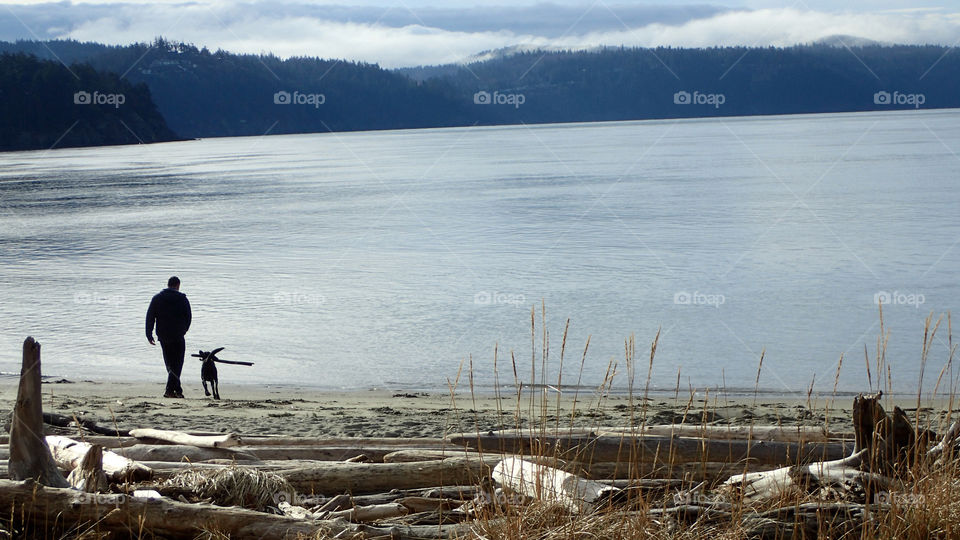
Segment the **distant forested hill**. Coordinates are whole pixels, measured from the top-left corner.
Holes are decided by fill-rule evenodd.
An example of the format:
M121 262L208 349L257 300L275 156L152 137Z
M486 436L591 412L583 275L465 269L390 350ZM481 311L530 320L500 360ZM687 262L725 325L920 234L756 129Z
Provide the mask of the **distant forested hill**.
M239 55L156 39L154 43L115 47L93 46L72 41L50 41L37 48L35 42L0 44L0 48L22 49L29 44L31 52L70 61L82 60L97 68L120 74L127 80L148 85L161 112L173 130L188 137L232 136L327 131L340 131L461 125L472 122L459 99L448 91L450 85L419 84L400 74L367 64L311 58L280 59L269 55Z
M30 54L0 54L0 150L41 149L56 147L129 144L174 140L178 137L169 129L151 99L149 89L144 85L135 85L112 74L98 71L87 65L77 64L68 69L59 62L38 59Z
M280 59L270 55L240 55L157 39L153 44L113 46L65 41L0 43L0 50L28 52L43 58L88 63L96 69L112 72L129 82L146 84L167 124L182 136L195 137L473 125L590 121L960 107L960 56L940 46L872 46L849 48L822 45L775 48L644 49L606 48L587 52L513 53L466 65L434 66L391 71L369 64L311 58Z

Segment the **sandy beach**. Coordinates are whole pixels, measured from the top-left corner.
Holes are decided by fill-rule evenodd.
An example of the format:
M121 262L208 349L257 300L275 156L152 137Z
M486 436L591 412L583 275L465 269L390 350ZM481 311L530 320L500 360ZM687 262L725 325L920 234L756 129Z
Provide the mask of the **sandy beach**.
M831 432L850 431L852 396L819 398L729 397L652 396L645 402L636 396L614 395L602 396L590 390L564 392L559 402L555 391L526 393L518 399L516 393L471 396L469 392L446 393L438 392L395 393L381 390L340 392L290 386L222 385L220 402L204 396L201 386L186 385L186 399L162 399L160 383L72 382L49 380L42 385L44 411L77 417L120 429L157 428L209 433L233 432L242 435L280 435L314 437L439 437L454 432L526 427L545 422L549 427L580 427L672 424L828 426ZM0 406L11 411L16 398L16 379L0 380ZM935 412L930 418L934 430L948 403L924 403L921 413ZM916 408L916 398L890 402L902 406L912 418Z

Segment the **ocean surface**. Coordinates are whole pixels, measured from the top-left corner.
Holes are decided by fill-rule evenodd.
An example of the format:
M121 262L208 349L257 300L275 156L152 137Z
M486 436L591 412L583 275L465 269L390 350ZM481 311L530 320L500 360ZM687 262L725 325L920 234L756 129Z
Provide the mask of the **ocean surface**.
M225 346L220 358L255 362L254 367L220 366L221 383L298 384L329 389L445 390L544 383L568 392L571 385L647 388L664 392L717 391L793 394L867 391L881 385L901 393L930 392L951 356L946 314L960 307L960 111L899 112L443 129L213 139L163 144L0 154L0 372L18 373L22 339L31 334L42 343L44 374L76 380L164 380L160 350L145 341L144 316L149 299L177 274L193 306L194 323L187 337L188 352ZM881 299L888 342L879 377L876 355L881 328L877 299ZM923 363L925 318L944 316ZM188 358L184 373L188 393L199 390L199 362ZM950 391L960 373L948 365L937 392ZM627 361L624 344L634 335L635 359ZM548 332L549 359L543 360L543 330ZM650 346L659 331L656 353L650 368Z

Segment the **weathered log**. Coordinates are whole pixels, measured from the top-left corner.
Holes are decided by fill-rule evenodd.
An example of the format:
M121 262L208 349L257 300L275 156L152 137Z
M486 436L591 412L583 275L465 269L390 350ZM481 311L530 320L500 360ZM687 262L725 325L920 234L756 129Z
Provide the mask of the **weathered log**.
M589 511L607 502L613 501L623 491L618 488L576 476L558 469L517 458L505 458L493 469L492 478L506 490L512 492L550 502L558 502L577 512Z
M859 394L854 400L853 413L856 452L847 458L814 463L806 466L792 466L769 471L735 475L724 482L725 488L737 492L748 501L818 493L827 493L860 502L866 502L875 493L889 490L896 481L893 475L917 455L916 435L905 414L899 407L895 408L894 417L890 417L880 404L880 394L872 395Z
M185 461L197 462L217 459L221 459L245 462L260 462L259 458L238 449L212 448L202 448L186 445L157 445L140 444L117 450L120 454L134 460L141 461L168 461L172 462Z
M100 435L118 437L118 436L125 437L129 435L128 430L119 430L114 427L104 427L91 420L54 413L43 412L43 419L46 424L58 427L74 427L78 425L85 430Z
M609 435L621 433L638 435L677 436L721 440L733 439L740 440L791 442L826 442L840 440L853 440L854 432L839 431L825 432L824 427L767 425L746 426L742 425L685 425L657 425L645 426L641 429L619 428L610 429L600 428L595 431L600 435Z
M333 512L323 517L323 519L345 519L352 522L370 522L402 516L408 514L409 510L403 505L395 503L382 504L365 506L358 506L350 509Z
M102 468L109 479L113 481L142 481L151 478L153 472L149 467L111 451L102 451ZM82 464L86 455L94 445L77 441L64 437L52 435L46 437L46 441L49 445L55 462L64 470L74 470Z
M960 440L960 420L956 420L950 427L938 443L927 451L927 458L931 460L935 460L939 459L943 456L947 456L948 458L952 458L956 451Z
M384 455L382 459L383 463L396 463L440 460L452 457L462 457L474 459L482 459L483 455L479 453L467 451L463 449L435 450L429 449L411 449L407 450L397 450Z
M678 436L578 435L569 436L501 434L457 434L448 438L451 443L489 453L508 453L526 455L555 456L559 458L585 462L602 462L629 461L673 463L694 462L738 462L745 459L758 464L786 465L821 460L838 459L850 454L853 448L852 442L805 443L735 440L708 440Z
M192 538L206 531L217 531L232 538L256 538L266 540L288 540L301 536L312 537L321 531L328 537L350 537L354 534L362 534L364 538L387 537L397 540L431 538L450 538L470 532L470 524L419 526L376 527L363 524L353 524L343 520L307 521L234 507L224 507L207 504L187 504L163 498L156 499L133 497L121 494L105 494L91 495L67 488L44 488L31 481L19 482L0 480L0 506L9 509L16 517L30 524L23 529L28 532L35 532L35 536L48 536L48 528L54 523L62 523L66 529L74 526L78 530L93 526L97 532L114 532L121 536L148 530L153 537Z
M410 449L414 448L439 449L451 446L444 439L436 438L369 437L317 437L264 436L243 436L243 445L248 447L257 446L282 446L345 447L362 449L371 447L376 448Z
M867 450L865 449L853 456L839 460L815 463L805 466L785 467L769 471L749 473L730 477L724 485L746 501L750 501L827 492L862 502L873 493L889 490L894 482L892 478L862 470Z
M404 463L365 463L319 462L314 466L305 468L277 471L277 474L284 478L297 490L318 493L337 493L347 491L355 494L372 493L394 489L406 489L475 483L481 477L489 476L491 465L483 461L461 458L449 458L439 461Z
M705 480L711 481L728 478L730 475L771 470L776 466L748 462L738 463L710 462L699 463L693 462L686 463L604 462L586 464L575 462L571 462L562 468L568 472L583 475L596 480L631 479L682 479L699 482Z
M173 444L194 446L201 448L228 448L240 445L240 439L236 434L232 433L215 436L201 436L191 435L183 432L154 429L134 429L129 432L130 435L138 439L148 439L173 443Z
M68 483L72 486L82 491L93 493L107 489L109 485L106 474L103 469L103 448L98 445L92 445L83 458L79 466L72 470L67 478Z
M397 499L395 502L404 506L414 513L443 510L449 510L462 503L462 501L457 501L453 499L416 496L407 496Z
M40 344L31 337L27 337L23 344L22 364L16 403L11 422L9 446L8 475L15 480L33 479L44 485L55 487L68 487L69 485L57 467L43 434L43 425L41 395L41 369Z

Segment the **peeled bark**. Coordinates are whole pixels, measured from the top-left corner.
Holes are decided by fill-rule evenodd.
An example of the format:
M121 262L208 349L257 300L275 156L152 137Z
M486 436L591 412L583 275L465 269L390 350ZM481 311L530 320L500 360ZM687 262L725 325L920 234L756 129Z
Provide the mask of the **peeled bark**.
M8 469L10 478L17 480L33 479L44 485L55 487L70 487L57 467L43 434L43 418L41 398L41 379L40 346L31 336L24 340L21 373L16 404L14 410L10 432Z

